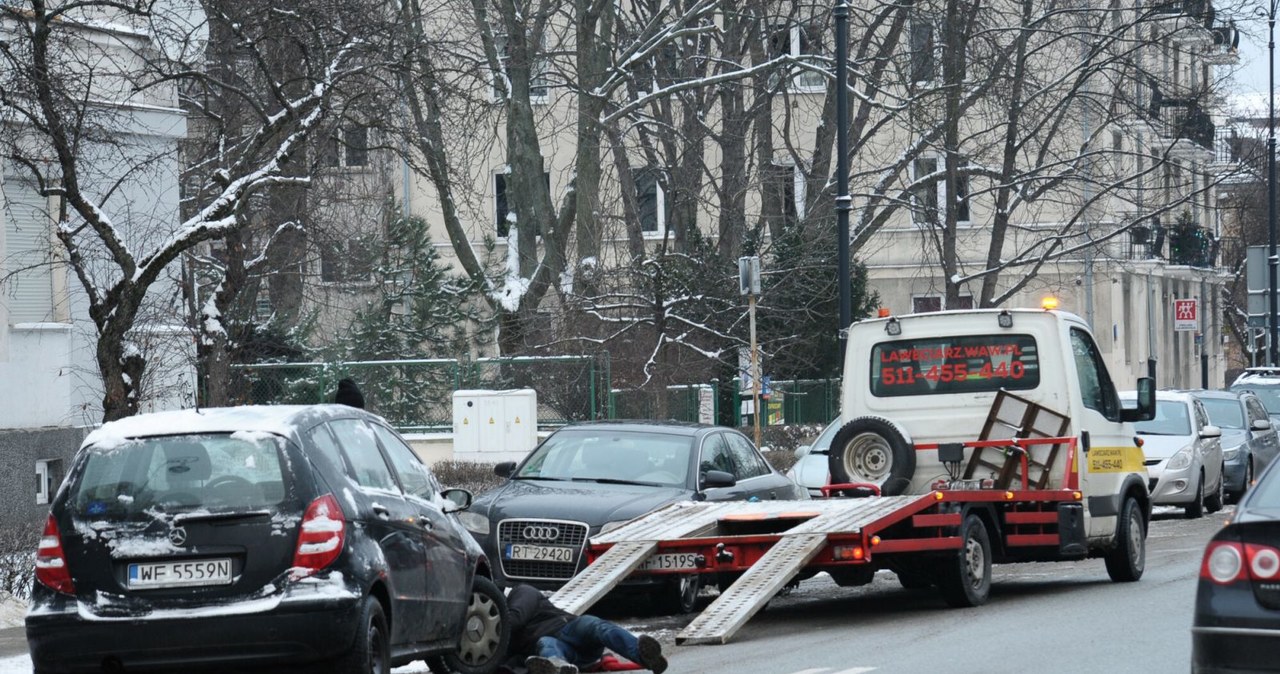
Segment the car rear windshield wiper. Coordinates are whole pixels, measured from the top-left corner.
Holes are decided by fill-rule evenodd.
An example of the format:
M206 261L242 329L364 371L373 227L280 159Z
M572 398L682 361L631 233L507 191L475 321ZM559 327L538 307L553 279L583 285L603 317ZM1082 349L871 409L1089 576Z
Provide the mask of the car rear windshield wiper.
M272 516L272 512L268 510L253 510L255 511L213 512L203 512L181 513L174 516L173 520L174 524L182 524L191 522L224 521L261 518L268 518Z

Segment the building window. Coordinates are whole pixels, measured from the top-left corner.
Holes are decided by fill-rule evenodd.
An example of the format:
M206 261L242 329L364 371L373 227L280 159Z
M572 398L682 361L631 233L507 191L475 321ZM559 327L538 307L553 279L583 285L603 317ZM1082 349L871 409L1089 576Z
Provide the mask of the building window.
M911 82L931 82L935 77L935 51L934 26L931 20L920 19L914 19L910 27L910 54Z
M336 131L322 140L320 162L321 166L330 168L349 167L363 167L368 165L369 159L369 133L368 128L356 125L346 125Z
M917 224L937 224L940 220L938 211L940 187L937 178L927 178L937 172L937 159L933 157L923 157L913 160L913 221Z
M495 230L498 238L505 238L509 235L512 223L518 222L511 194L508 189L509 179L509 173L505 172L494 173L495 217ZM544 172L544 178L549 192L550 189L550 176L549 172ZM534 233L540 236L540 230Z
M787 54L796 60L824 70L821 59L824 52L821 40L822 33L821 26L808 22L787 26L777 26L770 38L770 55L774 59ZM789 88L796 93L820 93L826 90L826 78L822 71L794 64L790 69ZM770 81L770 88L778 86L775 78Z
M936 312L944 310L965 310L974 309L973 295L960 295L954 303L946 304L943 296L937 295L926 295L924 296L913 296L912 301L912 307L913 313L925 313Z
M358 284L370 282L373 259L372 250L367 242L359 240L349 240L332 242L320 245L320 265L321 281L327 283L343 283ZM265 308L270 312L270 302L268 297ZM263 308L260 304L257 308L260 312Z
M666 195L660 183L660 171L654 167L645 167L635 171L635 181L638 212L642 233L646 236L659 237L665 232L667 217Z
M916 184L913 188L912 209L913 222L918 225L935 224L943 222L945 215L941 207L946 197L946 182L939 176L920 182L939 171L939 160L935 157L920 157L913 162L913 180ZM970 178L964 171L968 163L961 159L955 180L957 197L956 202L956 224L966 224L971 221L970 200Z
M548 69L545 57L545 43L539 47L530 70L530 102L537 104L546 103L549 99L549 80L547 74ZM511 83L508 74L508 66L511 60L510 53L508 35L500 33L495 35L494 39L500 71L496 76L501 78L507 92L511 91ZM492 89L492 96L495 101L507 98L495 78Z

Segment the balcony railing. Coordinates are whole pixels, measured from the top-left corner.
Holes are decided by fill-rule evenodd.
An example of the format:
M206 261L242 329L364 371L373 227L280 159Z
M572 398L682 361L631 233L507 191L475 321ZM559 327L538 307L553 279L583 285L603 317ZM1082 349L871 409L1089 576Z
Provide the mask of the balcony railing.
M1214 149L1215 127L1211 115L1207 112L1196 98L1164 98L1157 87L1148 108L1151 115L1158 123L1157 128L1162 137L1170 139L1187 139L1209 150Z
M1164 259L1163 249L1165 238L1165 228L1161 227L1158 222L1153 224L1143 225L1137 225L1129 229L1129 247L1128 258L1135 260Z
M1200 20L1206 28L1211 27L1215 16L1215 11L1212 4L1209 0L1157 0L1149 5L1154 14L1173 16L1188 16Z

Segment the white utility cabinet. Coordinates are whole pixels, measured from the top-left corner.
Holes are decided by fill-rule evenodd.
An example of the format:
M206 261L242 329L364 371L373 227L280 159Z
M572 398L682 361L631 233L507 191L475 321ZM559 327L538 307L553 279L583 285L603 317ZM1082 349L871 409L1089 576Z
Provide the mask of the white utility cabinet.
M461 390L453 392L453 453L456 460L491 462L519 461L537 445L537 392L529 388L512 390Z

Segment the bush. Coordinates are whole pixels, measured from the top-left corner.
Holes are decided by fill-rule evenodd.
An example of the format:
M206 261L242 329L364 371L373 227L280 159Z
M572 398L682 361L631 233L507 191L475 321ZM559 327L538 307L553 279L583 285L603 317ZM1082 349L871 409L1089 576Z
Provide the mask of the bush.
M446 460L432 464L432 470L438 479L445 488L462 488L471 491L473 495L479 495L500 485L504 479L494 474L495 463L454 460Z
M35 554L42 530L34 525L10 524L0 528L0 596L6 594L22 600L29 599L34 578Z
M780 472L784 473L792 467L797 461L793 451L788 451L776 450L762 452L763 456L771 466Z

